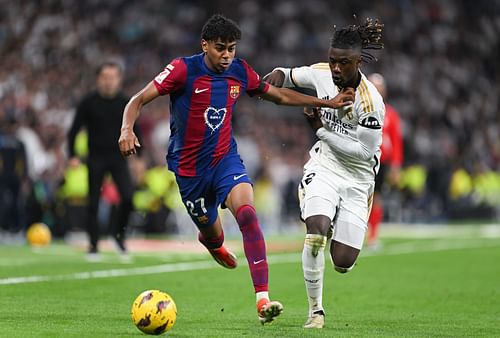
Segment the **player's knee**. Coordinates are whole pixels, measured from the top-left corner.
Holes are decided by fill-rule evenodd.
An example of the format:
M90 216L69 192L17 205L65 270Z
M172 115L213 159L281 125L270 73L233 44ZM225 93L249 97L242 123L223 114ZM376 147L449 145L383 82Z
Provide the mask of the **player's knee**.
M250 205L243 205L237 210L236 215L236 219L239 226L241 229L241 227L250 226L257 224L258 224L257 219L256 211L254 207Z
M306 223L307 233L310 234L314 234L318 235L327 236L331 221L328 217L321 215L317 215L319 216L313 216L309 217L306 219Z
M330 253L335 270L340 273L346 273L352 270L359 254L360 250L356 248L346 244L337 241L333 241L332 244Z
M356 260L355 258L345 256L341 257L338 257L332 256L332 261L335 271L336 271L340 273L345 273L349 272L354 268Z
M346 267L338 266L334 264L334 267L335 271L336 271L343 274L349 272L353 269L355 265L354 264L349 267Z

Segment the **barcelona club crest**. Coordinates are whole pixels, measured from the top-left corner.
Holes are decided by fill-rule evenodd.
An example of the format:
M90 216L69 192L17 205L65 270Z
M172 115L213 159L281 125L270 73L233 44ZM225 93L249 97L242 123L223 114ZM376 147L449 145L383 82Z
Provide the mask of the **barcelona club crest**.
M239 96L240 92L240 86L238 85L231 85L230 88L230 94L231 98L235 99Z

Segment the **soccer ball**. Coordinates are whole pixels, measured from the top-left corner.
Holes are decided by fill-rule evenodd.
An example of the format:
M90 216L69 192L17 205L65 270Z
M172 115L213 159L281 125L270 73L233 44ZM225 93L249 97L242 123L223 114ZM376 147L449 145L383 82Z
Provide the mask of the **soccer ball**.
M135 300L131 309L131 317L133 322L139 330L147 334L159 335L168 331L174 326L176 320L177 312L176 305L171 296L166 293L159 290L148 290L141 293Z
M26 238L29 244L33 246L45 246L49 244L51 240L51 234L50 230L46 224L42 223L33 223L28 229L26 234Z

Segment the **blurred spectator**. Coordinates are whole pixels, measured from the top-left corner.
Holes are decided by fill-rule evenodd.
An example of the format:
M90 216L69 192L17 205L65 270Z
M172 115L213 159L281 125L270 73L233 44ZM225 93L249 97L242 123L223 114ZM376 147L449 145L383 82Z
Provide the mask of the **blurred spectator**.
M74 148L76 136L82 127L87 128L89 153L88 158L88 174L89 192L87 229L89 237L89 258L97 258L99 234L98 210L103 211L99 206L101 198L101 186L103 190L103 204L110 207L119 203L116 219L112 220L111 234L119 249L122 254L126 254L125 239L125 233L132 207L133 184L127 161L119 152L118 141L123 111L129 99L121 91L122 69L118 63L112 62L105 62L97 69L97 89L91 92L84 97L78 106L75 118L68 134L68 150L70 157L69 166L74 167L80 166L80 159L76 157ZM105 177L107 173L111 174L114 184Z
M361 0L352 0L347 2L283 0L276 1L246 0L236 3L218 0L210 2L174 0L170 1L146 0L139 2L116 0L106 2L69 0L16 1L0 0L0 56L2 63L0 70L0 108L18 119L22 128L30 128L40 139L47 125L53 125L65 134L70 126L77 101L93 86L93 72L84 70L94 69L99 61L119 55L126 55L125 93L133 93L174 56L193 54L192 46L200 40L198 29L213 12L220 12L232 17L241 25L244 34L237 54L249 61L259 73L264 74L278 64L286 66L311 63L327 57L323 47L330 37L333 21L341 25L353 22L353 12L361 21L367 16L378 17L386 25L385 48L379 62L366 66L365 73L378 72L385 75L393 106L401 113L405 147L405 166L416 164L430 169L438 181L444 178L447 185L456 166L465 169L473 178L486 170L498 175L500 168L500 63L500 0L454 1L403 1L385 0L368 3ZM262 105L254 100L243 100L237 105L238 110L249 111L257 123L245 123L245 130L258 146L262 155L260 166L271 159L287 166L291 176L278 178L286 183L303 164L303 155L309 147L309 130L300 115L281 108ZM168 102L146 107L143 117L152 116L151 135L145 134L145 145L151 143L150 153L165 153L165 138L158 134L162 128L155 123L168 119ZM43 149L40 156L49 158L31 163L30 146L26 145L30 178L37 175L36 165L49 167L49 180L58 181L62 175L53 164L46 162L54 160L54 150ZM442 206L449 203L441 191L430 189L423 201L427 210L435 210L444 218ZM39 126L35 129L29 121L29 115L37 116Z
M8 116L0 116L0 229L5 230L13 234L20 233L22 229L23 217L22 209L23 207L22 200L22 187L26 180L27 176L27 168L25 148L22 142L16 136L17 121L13 118Z

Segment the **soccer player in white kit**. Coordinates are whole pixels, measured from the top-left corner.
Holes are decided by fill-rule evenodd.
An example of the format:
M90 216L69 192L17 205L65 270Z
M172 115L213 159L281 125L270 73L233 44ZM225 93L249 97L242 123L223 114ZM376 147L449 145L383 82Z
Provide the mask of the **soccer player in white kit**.
M361 62L376 59L366 50L383 48L381 37L383 25L376 20L367 19L363 25L351 25L334 31L328 53L329 62L294 68L276 68L263 79L276 86L314 89L320 98L332 98L340 92L355 90L355 100L352 106L337 109L321 108L305 113L319 140L310 151L310 159L304 167L304 174L299 186L299 192L301 215L306 224L307 231L302 256L302 264L309 305L309 313L304 328L323 328L325 319L325 313L322 302L323 277L325 264L324 251L328 240L331 239L330 250L331 257L335 270L341 273L346 273L352 269L363 245L374 189L375 177L379 168L380 150L385 110L382 97L373 85L360 70Z

